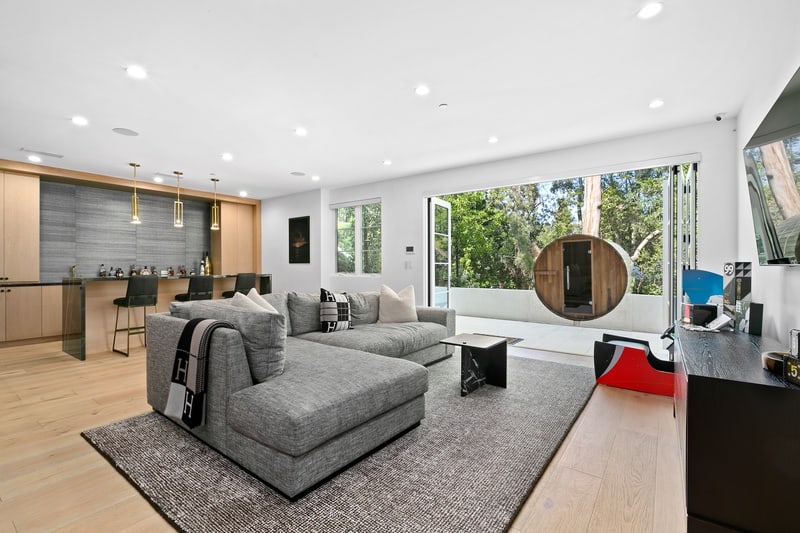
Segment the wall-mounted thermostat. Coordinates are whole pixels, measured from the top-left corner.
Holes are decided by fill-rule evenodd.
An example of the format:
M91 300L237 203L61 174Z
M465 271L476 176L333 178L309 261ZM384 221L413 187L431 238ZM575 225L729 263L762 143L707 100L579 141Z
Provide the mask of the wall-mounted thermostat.
M414 250L414 246L406 246L405 249L405 253L409 255L411 255L415 253Z

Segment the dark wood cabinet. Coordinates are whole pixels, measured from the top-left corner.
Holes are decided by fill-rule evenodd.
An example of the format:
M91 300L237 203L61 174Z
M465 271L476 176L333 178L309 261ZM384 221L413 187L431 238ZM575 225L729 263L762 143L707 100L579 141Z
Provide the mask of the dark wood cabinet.
M762 369L761 351L787 349L783 345L765 338L732 332L694 332L678 327L676 333L675 358L675 407L685 486L685 500L688 517L688 532L735 531L783 532L797 529L800 522L794 498L800 488L800 388L784 383L783 379Z

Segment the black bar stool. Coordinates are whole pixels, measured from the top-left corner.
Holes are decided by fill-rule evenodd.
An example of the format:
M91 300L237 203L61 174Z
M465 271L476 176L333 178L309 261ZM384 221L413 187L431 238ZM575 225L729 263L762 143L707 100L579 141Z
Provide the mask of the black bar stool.
M176 294L175 299L182 302L193 300L208 300L213 298L213 276L194 276L189 279L188 293Z
M233 291L224 291L222 294L224 298L232 298L236 292L239 292L246 295L252 288L255 288L256 274L254 273L240 273L236 275L235 287Z
M147 306L153 306L157 312L158 276L152 275L145 275L143 276L133 276L128 281L126 296L119 298L113 300L113 304L117 306L116 315L114 336L112 346L112 351L128 356L130 351L130 335L144 334L144 345L146 346L147 337L146 330L146 310ZM136 308L143 307L143 325L131 327L131 308ZM127 351L123 351L116 349L116 338L119 331L127 331ZM119 310L121 306L127 308L127 327L123 328L118 327Z

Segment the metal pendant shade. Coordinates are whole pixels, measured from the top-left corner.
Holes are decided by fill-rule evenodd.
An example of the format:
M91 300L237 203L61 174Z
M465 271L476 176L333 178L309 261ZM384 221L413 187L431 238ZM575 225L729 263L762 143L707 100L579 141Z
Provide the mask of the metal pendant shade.
M179 171L172 172L176 175L177 183L177 198L174 202L173 207L173 223L174 227L180 228L184 227L183 208L183 203L180 199L180 180L183 173Z
M217 204L216 190L219 179L215 177L210 179L214 184L214 202L211 211L211 223L210 230L214 231L218 231L220 229L219 216L219 208Z
M141 220L139 216L139 201L137 193L136 174L136 170L140 165L137 163L129 163L130 166L133 167L133 193L131 199L131 213L130 224L141 224Z

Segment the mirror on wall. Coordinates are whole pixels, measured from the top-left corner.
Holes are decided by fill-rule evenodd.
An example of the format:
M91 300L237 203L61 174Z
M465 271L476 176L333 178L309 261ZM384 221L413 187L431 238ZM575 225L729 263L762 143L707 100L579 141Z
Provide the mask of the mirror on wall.
M800 70L798 70L766 116L744 150L744 158L749 199L754 225L760 265L777 264L797 264L800 256Z

